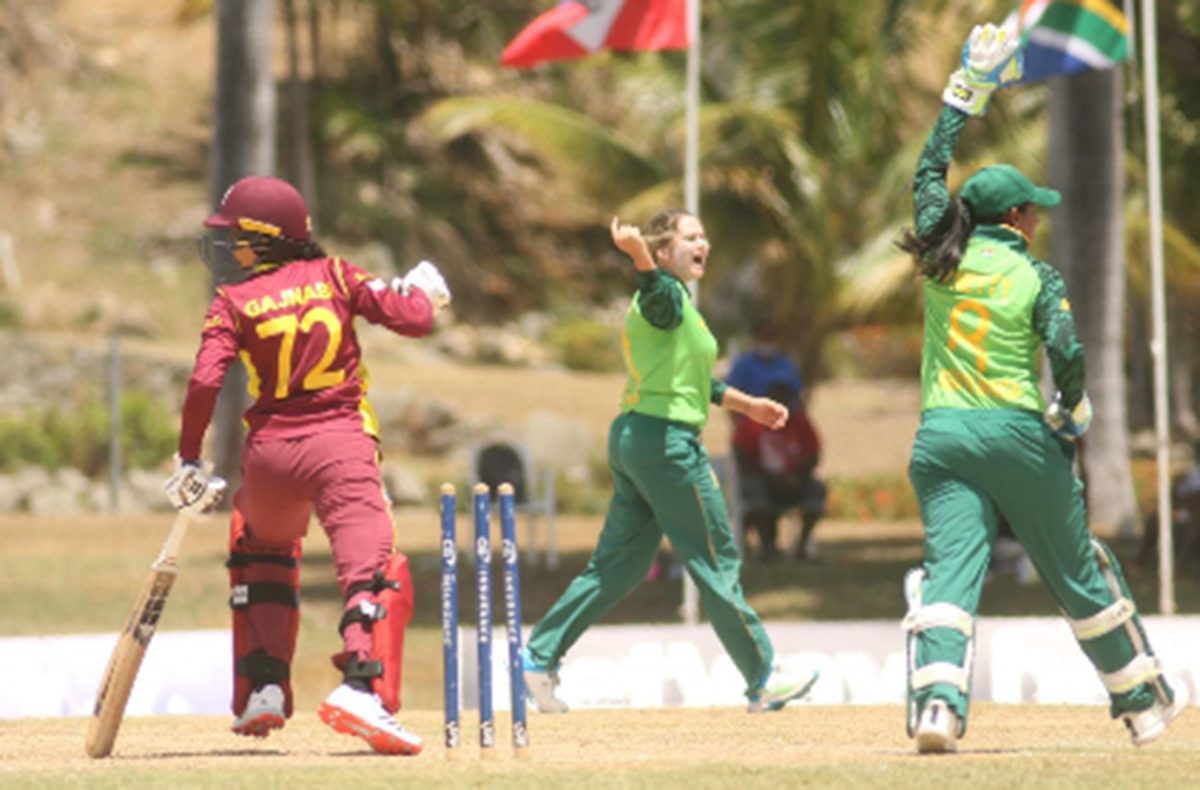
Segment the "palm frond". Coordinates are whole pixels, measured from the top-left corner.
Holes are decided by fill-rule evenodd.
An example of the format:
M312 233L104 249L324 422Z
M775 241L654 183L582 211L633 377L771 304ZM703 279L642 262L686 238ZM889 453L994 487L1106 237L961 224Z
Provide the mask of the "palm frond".
M838 261L835 265L840 286L837 298L837 309L841 318L847 322L863 320L889 307L894 308L897 300L907 299L911 302L917 292L915 275L910 257L898 249L894 243L900 236L903 225L898 223L884 229L853 254Z
M598 200L612 203L629 194L638 192L659 181L663 175L661 166L654 158L643 155L631 140L584 115L562 106L544 102L506 96L467 95L443 99L435 103L417 118L414 125L417 131L445 144L468 135L505 135L509 140L524 142L524 154L543 162L564 176L576 180L584 192L595 195Z
M1200 298L1200 244L1182 228L1169 218L1164 218L1162 227L1164 264L1164 276L1171 291L1176 294L1185 294L1192 299ZM1149 299L1151 279L1149 255L1150 237L1149 217L1144 194L1136 194L1126 201L1125 209L1127 277L1133 292L1142 299Z

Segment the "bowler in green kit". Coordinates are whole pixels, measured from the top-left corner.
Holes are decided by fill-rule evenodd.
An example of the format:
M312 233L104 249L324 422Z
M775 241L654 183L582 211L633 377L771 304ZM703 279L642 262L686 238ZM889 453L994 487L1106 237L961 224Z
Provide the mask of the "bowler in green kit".
M689 213L673 210L656 214L643 232L614 218L611 229L614 244L632 259L638 274L638 288L627 313L621 342L628 377L619 412L610 429L607 455L615 486L605 522L590 561L532 631L525 653L525 682L530 696L541 712L564 713L568 706L554 694L560 660L581 635L645 579L665 534L699 589L702 604L718 637L745 680L750 712L777 710L808 692L817 678L814 672L797 678L774 666L772 645L756 611L746 602L740 583L740 562L722 495L700 438L711 402L776 430L786 423L787 407L767 398L749 396L711 376L719 348L691 299L686 284L703 276L710 248L702 223Z
M1009 522L1109 693L1111 716L1122 719L1138 746L1157 740L1187 701L1168 683L1149 643L1114 552L1089 534L1082 483L1073 475L1074 439L1084 434L1092 415L1085 387L1085 362L1061 275L1028 252L1041 209L1061 202L1059 192L1035 185L1009 164L984 167L967 179L956 199L951 197L945 180L954 148L968 117L981 115L993 90L1021 77L1019 41L989 24L974 29L963 50L962 67L950 77L939 118L924 147L914 180L915 226L899 243L912 256L923 279L925 322L922 364L922 414L908 469L925 528L925 562L906 576L908 651L908 728L922 754L954 751L967 723L975 618L1001 514ZM1048 407L1039 388L1039 365L1044 350L1057 394Z

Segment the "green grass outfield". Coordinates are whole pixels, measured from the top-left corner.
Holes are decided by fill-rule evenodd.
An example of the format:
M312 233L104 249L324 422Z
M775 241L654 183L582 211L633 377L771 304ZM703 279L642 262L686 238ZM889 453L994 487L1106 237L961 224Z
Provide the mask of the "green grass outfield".
M795 706L773 714L753 715L732 708L576 711L560 716L530 715L531 749L524 759L514 759L502 726L497 753L483 760L467 726L464 747L449 761L439 739L441 714L435 711L404 711L405 724L426 736L427 748L415 758L378 757L359 741L327 730L312 713L298 714L285 729L260 742L230 735L227 718L183 716L131 718L124 724L111 758L93 761L83 755L85 718L0 722L0 788L272 788L479 787L778 788L789 787L872 788L1163 788L1195 786L1200 770L1200 712L1187 711L1160 743L1136 750L1121 727L1100 707L978 705L957 755L918 757L904 734L901 706Z
M0 524L0 636L18 636L114 632L119 631L172 522L169 514L141 514L128 516L96 515L64 517L3 516ZM746 563L742 576L748 597L769 624L773 621L880 619L901 619L903 612L901 583L905 569L921 561L921 537L919 524L829 522L817 528L822 553L819 562ZM410 556L417 596L416 612L406 640L404 697L407 708L436 709L441 702L438 525L434 511L413 510L396 514L403 547ZM311 712L338 679L328 660L340 647L336 629L341 610L327 542L316 527L306 541L301 576L302 617L297 658L293 671L298 710ZM225 517L215 517L191 528L184 541L180 573L159 625L164 630L228 627ZM527 566L522 569L524 623L532 626L585 563L601 523L597 518L559 517L560 567L554 571ZM674 580L644 584L626 599L604 622L677 622L682 584ZM1009 575L991 580L984 590L981 615L1056 615L1054 603L1040 583L1022 587ZM1156 613L1157 577L1154 567L1138 567L1131 561L1136 546L1117 545L1139 605L1146 613ZM1200 568L1194 567L1176 583L1180 613L1200 613ZM464 626L473 623L473 577L470 559L460 554L460 614ZM460 516L460 539L469 524L469 516ZM497 599L493 606L500 623L503 608ZM498 559L492 577L498 580Z

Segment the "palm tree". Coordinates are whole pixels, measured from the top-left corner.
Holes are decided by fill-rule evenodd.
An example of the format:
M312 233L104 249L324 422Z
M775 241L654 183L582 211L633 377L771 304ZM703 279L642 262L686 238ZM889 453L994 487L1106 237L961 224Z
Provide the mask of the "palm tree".
M287 171L291 180L305 197L312 213L314 225L319 225L316 208L319 204L317 192L315 152L312 138L309 111L308 83L301 71L301 21L295 0L282 0L288 68L285 109L287 136L288 164ZM318 51L316 40L318 32L311 23L315 17L309 15L309 31L312 45L309 51L314 54ZM316 64L315 59L311 66L315 75Z
M1131 534L1138 517L1129 458L1124 347L1126 289L1123 212L1124 174L1121 70L1113 68L1052 79L1050 88L1048 161L1051 183L1063 193L1063 204L1055 209L1051 259L1066 279L1078 330L1087 352L1089 390L1096 413L1084 446L1083 460L1088 486L1089 515L1093 524L1116 528L1124 535Z
M791 349L812 373L825 336L842 325L835 263L888 227L907 198L907 180L916 155L908 156L902 85L913 77L903 54L927 42L900 9L919 4L894 2L780 4L763 0L735 0L708 7L701 128L701 205L717 249L703 293L721 293L704 307L724 325L720 308L729 304L726 276L757 281L751 311L771 314L791 339ZM643 56L597 56L569 67L550 67L516 84L502 83L496 92L454 97L435 102L414 127L444 150L475 145L496 177L549 182L555 206L562 206L563 178L574 179L568 204L579 208L569 219L599 226L614 209L639 219L666 203L681 203L682 58L669 54ZM603 80L603 91L579 90ZM560 224L563 212L547 208Z
M275 89L272 71L272 36L273 4L271 0L217 0L217 41L218 53L214 131L210 172L212 203L215 210L228 187L240 178L252 174L268 174L274 172L275 120ZM240 363L235 362L225 380L215 412L213 450L215 473L225 478L235 490L240 479L240 453L243 436L241 417L246 404L246 374Z

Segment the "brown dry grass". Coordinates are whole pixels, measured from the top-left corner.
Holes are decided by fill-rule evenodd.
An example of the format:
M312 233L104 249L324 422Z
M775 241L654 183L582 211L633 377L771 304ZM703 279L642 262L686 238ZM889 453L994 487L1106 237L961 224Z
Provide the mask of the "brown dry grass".
M526 759L514 759L500 718L500 745L489 759L481 759L471 718L464 718L464 747L449 761L440 740L441 714L435 710L404 711L402 720L426 739L426 750L416 758L375 758L359 741L331 733L310 713L298 714L284 730L263 741L240 740L227 731L228 721L220 717L136 717L125 722L112 758L93 762L82 753L86 719L28 720L0 723L0 787L218 787L331 786L612 787L767 787L790 786L851 787L1160 787L1192 785L1200 768L1200 714L1186 712L1159 744L1134 750L1121 727L1097 707L979 705L957 756L917 757L905 735L900 706L794 706L776 714L752 716L734 708L572 712L561 717L530 713L532 747Z

